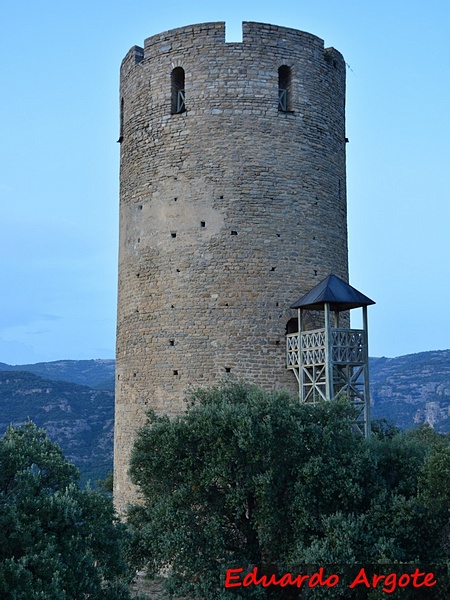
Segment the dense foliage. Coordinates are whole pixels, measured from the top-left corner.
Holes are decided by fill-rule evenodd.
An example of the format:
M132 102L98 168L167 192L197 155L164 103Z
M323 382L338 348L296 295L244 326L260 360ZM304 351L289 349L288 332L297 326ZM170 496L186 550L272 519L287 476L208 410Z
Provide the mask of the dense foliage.
M369 442L353 431L354 410L344 401L302 406L283 392L267 393L255 387L234 383L192 393L187 413L173 420L150 413L147 425L141 430L132 457L131 476L142 492L142 503L131 508L128 519L135 531L134 559L137 566L145 567L152 576L163 570L168 572L167 586L174 595L186 595L190 598L299 598L299 590L289 588L253 586L224 589L227 569L243 569L242 577L256 566L260 573L302 573L309 566L396 565L408 570L412 564L443 563L448 555L448 532L450 447L448 437L438 435L426 428L406 435L385 424L378 424L377 433ZM386 597L380 588L369 591L361 584L352 590L343 587L306 589L301 597L347 598ZM402 597L438 597L435 586L420 596L408 596L405 588Z
M77 484L78 470L65 459L60 449L48 439L44 432L29 421L23 428L9 428L0 441L0 597L9 600L78 600L82 598L114 600L128 599L128 568L122 557L122 544L124 537L124 526L115 521L111 498L105 494L88 489L81 491Z

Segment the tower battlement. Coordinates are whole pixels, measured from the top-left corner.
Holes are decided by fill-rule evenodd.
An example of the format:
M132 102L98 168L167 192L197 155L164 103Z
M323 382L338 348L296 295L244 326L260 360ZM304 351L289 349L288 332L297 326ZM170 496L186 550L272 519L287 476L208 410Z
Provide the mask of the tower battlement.
M184 54L189 48L204 49L210 49L214 46L222 44L228 48L233 49L239 52L252 45L258 48L265 46L269 52L272 48L283 50L294 45L304 50L321 54L326 58L332 56L341 68L345 66L344 60L341 54L333 48L324 48L324 41L319 37L309 33L291 28L256 22L242 22L242 29L243 33L242 42L226 42L225 38L226 22L208 22L198 24L181 27L154 35L145 39L143 48L139 46L133 46L122 61L122 70L128 70L131 66L152 58L156 55L180 51Z
M236 45L249 45L253 44L259 47L263 45L269 47L281 47L291 44L295 44L324 51L324 43L322 39L310 33L291 28L256 22L242 22L242 42L226 42L225 36L226 26L225 22L206 22L177 28L157 34L145 39L144 45L145 53L145 58L149 57L154 49L160 52L170 50L169 45L179 43L181 49L188 47L190 37L193 46L199 47L217 44Z
M119 509L134 498L127 476L128 462L136 429L143 423L147 409L174 415L184 410L183 395L191 385L211 385L228 376L237 376L267 388L282 387L298 391L296 379L286 368L285 343L288 322L297 315L290 307L292 302L331 272L347 280L346 172L345 165L345 62L335 49L325 49L321 38L293 29L251 22L243 23L243 42L225 43L225 23L208 23L183 27L146 38L143 49L135 45L122 61L120 89L121 122L120 231L116 382L115 465L115 499Z

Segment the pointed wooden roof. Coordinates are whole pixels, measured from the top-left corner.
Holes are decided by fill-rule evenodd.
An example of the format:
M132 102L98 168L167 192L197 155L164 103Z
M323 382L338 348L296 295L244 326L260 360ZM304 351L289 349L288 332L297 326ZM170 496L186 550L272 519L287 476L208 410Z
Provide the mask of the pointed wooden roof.
M375 302L351 286L342 279L331 273L310 291L294 303L291 308L323 309L325 303L329 303L332 310L337 311L342 311L369 305L375 304Z

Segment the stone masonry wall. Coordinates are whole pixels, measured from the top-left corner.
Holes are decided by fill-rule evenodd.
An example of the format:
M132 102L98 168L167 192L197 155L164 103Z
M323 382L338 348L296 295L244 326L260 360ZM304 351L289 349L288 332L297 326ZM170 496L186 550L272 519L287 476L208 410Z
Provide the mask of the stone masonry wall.
M136 497L127 477L128 462L136 430L144 422L147 409L174 415L184 410L183 396L189 386L214 384L226 375L242 378L268 388L283 387L298 392L296 376L285 368L285 334L287 321L297 314L288 307L331 272L347 280L346 180L345 157L345 62L337 50L324 48L322 40L310 34L287 28L248 22L243 24L243 43L226 43L224 23L207 23L180 28L145 39L144 49L134 46L125 57L121 69L121 121L120 228L115 435L115 500L119 510ZM185 69L186 112L171 115L171 71L178 66ZM278 70L283 64L291 68L289 113L278 110Z

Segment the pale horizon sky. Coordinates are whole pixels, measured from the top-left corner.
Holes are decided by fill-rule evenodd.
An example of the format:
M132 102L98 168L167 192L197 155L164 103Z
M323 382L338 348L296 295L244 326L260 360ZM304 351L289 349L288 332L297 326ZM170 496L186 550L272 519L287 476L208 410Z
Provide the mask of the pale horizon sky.
M350 283L378 303L369 309L370 356L394 356L449 348L450 320L450 208L450 3L446 0L380 0L371 3L358 0L297 0L289 6L263 0L188 3L175 0L165 5L154 1L132 0L120 3L102 0L80 0L76 3L22 0L3 4L0 49L2 140L0 151L0 363L20 364L67 359L114 358L117 285L119 144L119 68L122 59L132 45L143 45L145 37L184 25L212 21L226 21L228 42L241 40L241 21L266 22L308 31L340 51L347 62L347 183Z

